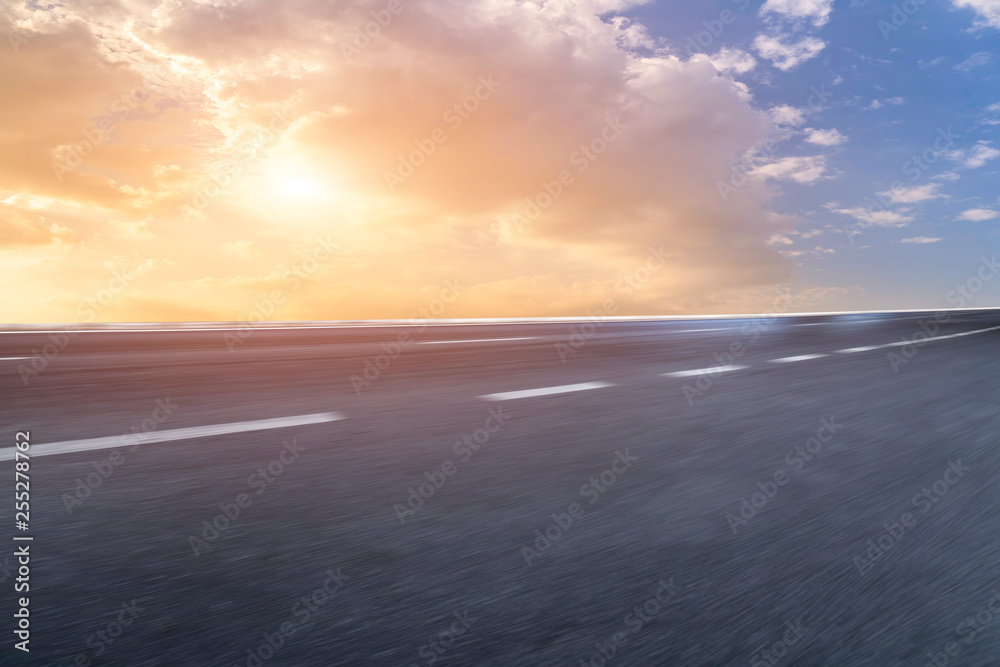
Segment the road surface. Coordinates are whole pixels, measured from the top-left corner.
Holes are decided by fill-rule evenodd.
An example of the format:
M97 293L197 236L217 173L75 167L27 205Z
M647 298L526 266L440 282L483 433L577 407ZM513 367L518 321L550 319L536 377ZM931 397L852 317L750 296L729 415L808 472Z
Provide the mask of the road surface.
M0 513L10 544L0 557L5 623L3 665L296 665L831 665L996 665L1000 660L1000 311L967 311L730 319L266 326L240 332L218 325L8 329L0 332L0 456L10 472ZM30 432L30 520L27 530L16 530L13 500L16 433ZM29 596L30 654L14 649L19 596ZM17 549L29 545L29 593L16 593Z

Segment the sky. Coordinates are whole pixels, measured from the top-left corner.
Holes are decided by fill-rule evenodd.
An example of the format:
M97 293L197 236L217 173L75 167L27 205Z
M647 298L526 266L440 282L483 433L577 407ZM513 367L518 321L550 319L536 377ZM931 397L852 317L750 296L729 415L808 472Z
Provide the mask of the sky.
M9 2L0 6L0 128L0 321L13 323L309 320L718 314L1000 306L995 254L1000 247L1000 0L658 0L376 0L369 2L197 0L93 0L67 3Z

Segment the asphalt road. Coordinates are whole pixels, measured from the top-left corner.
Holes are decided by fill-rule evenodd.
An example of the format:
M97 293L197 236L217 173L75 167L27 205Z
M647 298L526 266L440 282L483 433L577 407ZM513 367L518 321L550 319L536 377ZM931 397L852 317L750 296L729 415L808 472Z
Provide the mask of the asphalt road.
M5 625L0 665L295 665L837 665L998 665L1000 654L1000 312L957 312L938 324L933 313L675 321L533 322L436 325L265 327L242 333L211 327L0 331L0 464L9 468L0 514L10 545L0 556ZM14 452L18 431L30 432L30 522L26 532L14 529ZM30 654L15 650L16 597L30 596ZM30 593L16 593L17 548L30 544Z

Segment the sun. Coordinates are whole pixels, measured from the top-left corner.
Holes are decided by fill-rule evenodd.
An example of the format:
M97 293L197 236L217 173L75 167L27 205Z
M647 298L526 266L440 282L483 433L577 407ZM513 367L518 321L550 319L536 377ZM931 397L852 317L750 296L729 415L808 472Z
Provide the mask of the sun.
M266 170L260 194L266 199L276 203L308 205L325 203L336 197L336 184L330 174L300 160L286 158L273 161Z
M285 197L296 198L320 198L325 192L322 184L315 178L291 175L293 176L280 176L272 180L272 186L276 193Z

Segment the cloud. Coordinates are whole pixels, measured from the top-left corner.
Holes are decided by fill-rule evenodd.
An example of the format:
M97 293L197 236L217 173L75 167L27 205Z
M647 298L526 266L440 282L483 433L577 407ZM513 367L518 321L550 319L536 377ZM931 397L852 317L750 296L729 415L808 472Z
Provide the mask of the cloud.
M861 207L847 208L837 208L827 205L830 210L836 213L852 217L868 226L891 227L901 227L915 219L908 213L908 209L903 209L899 211L879 210Z
M879 193L894 203L912 204L930 200L945 196L937 192L941 184L935 183L907 187L903 187Z
M997 218L1000 214L996 211L989 209L984 209L980 208L967 210L962 213L956 218L957 220L978 222L990 220Z
M782 105L771 108L767 113L776 124L796 127L800 127L805 121L805 110L787 105Z
M773 36L761 34L755 38L753 45L761 57L771 61L776 68L786 72L815 57L825 48L826 44L823 40L809 36L793 42L794 38L791 34Z
M949 171L933 176L932 179L936 180L940 180L952 182L960 180L961 176L955 172L951 171Z
M638 3L615 0L537 3L454 0L409 4L365 43L359 37L385 1L343 3L307 0L295 3L165 3L137 21L118 3L65 4L55 17L29 11L34 37L16 54L0 48L7 97L2 109L0 182L13 191L54 201L39 210L0 214L6 232L28 244L30 272L0 265L0 280L30 287L0 296L9 320L75 321L74 305L107 275L98 257L155 258L164 262L107 317L245 319L262 287L287 291L279 319L408 317L435 296L443 280L458 276L468 288L447 313L451 316L583 314L613 296L616 283L662 246L672 259L620 309L622 314L705 312L730 289L777 284L791 279L793 265L767 242L794 228L796 220L770 213L767 177L810 183L824 173L823 158L790 158L766 166L727 202L720 199L716 185L730 177L732 159L763 143L774 124L718 66L737 73L749 66L748 56L724 50L718 62L649 52L644 27L612 15ZM115 124L110 139L89 147L83 166L57 181L51 161L95 130L94 119L112 115L116 99L154 80L158 85L148 99ZM359 262L329 259L293 292L282 267L297 267L327 232ZM185 223L180 207L198 204L197 224ZM408 172L392 190L385 174ZM269 129L278 110L290 120ZM268 141L245 147L267 130Z
M739 74L743 74L752 70L756 67L757 61L751 54L740 49L724 47L715 54L708 58L716 68L722 73L733 72Z
M886 105L892 105L897 106L905 103L905 98L901 97L894 97L890 98L885 98L881 100L873 99L869 106L864 109L868 110L876 110L881 108Z
M918 236L920 237L906 238L901 240L900 243L915 244L929 244L938 242L944 239L940 237L928 237Z
M802 184L811 184L822 178L826 170L825 157L821 156L785 157L764 165L758 166L750 172L755 175L780 180L791 181Z
M929 61L918 60L918 66L922 69L932 68L937 66L946 62L950 59L948 56L940 56Z
M954 69L962 71L969 71L975 68L989 64L992 59L992 55L987 52L977 52L961 63L954 66Z
M760 10L760 15L766 17L770 14L776 14L785 20L810 20L813 26L820 27L827 23L833 4L833 0L767 0Z
M949 159L959 163L966 168L971 169L982 167L987 162L1000 156L1000 151L992 147L992 142L985 140L981 140L970 149L956 149L945 154Z
M836 146L846 143L848 140L847 136L841 133L836 129L821 130L819 129L807 128L808 135L806 139L807 142L823 146Z
M978 26L987 26L1000 29L1000 0L952 0L952 4L956 7L961 8L971 8L976 12L979 19Z

